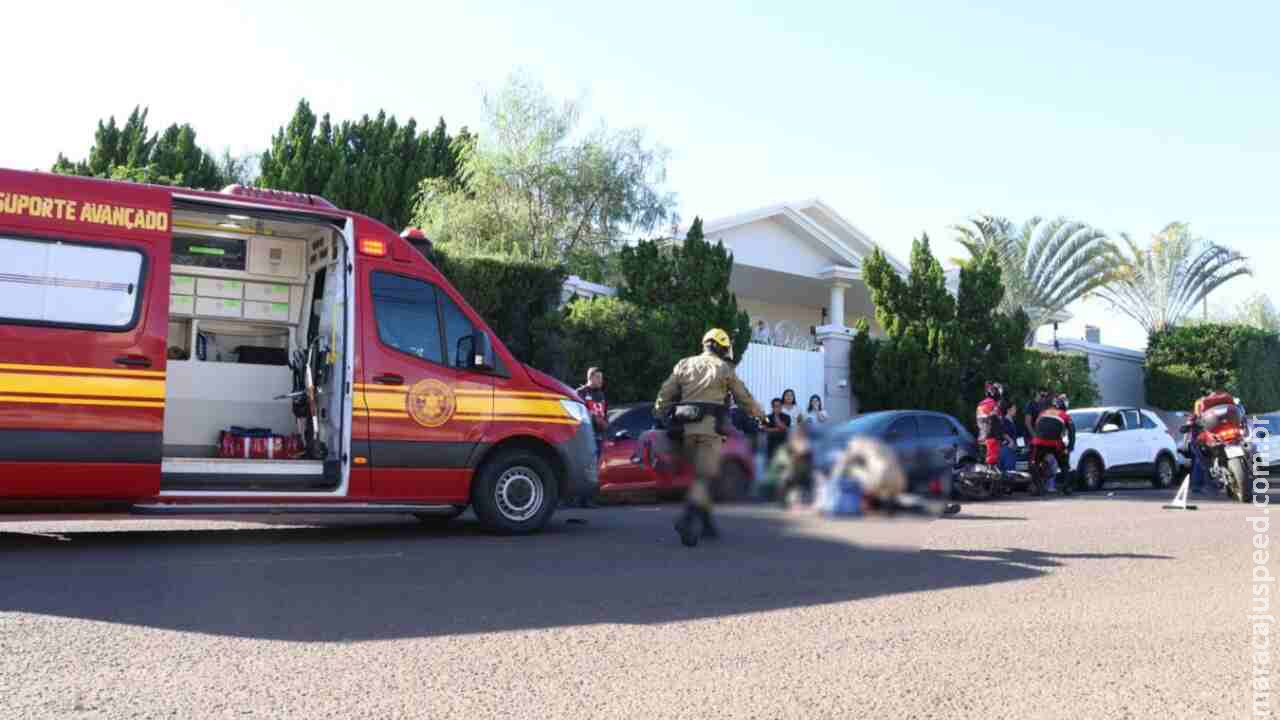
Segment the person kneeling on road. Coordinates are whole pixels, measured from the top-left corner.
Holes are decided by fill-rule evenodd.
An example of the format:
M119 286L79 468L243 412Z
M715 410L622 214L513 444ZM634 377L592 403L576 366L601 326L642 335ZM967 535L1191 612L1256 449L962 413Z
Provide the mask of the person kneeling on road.
M801 506L808 504L812 500L813 480L812 446L804 423L793 428L786 442L770 460L767 471L766 495L776 494L776 498L784 507Z
M869 515L868 514L929 516L952 515L960 511L960 504L952 502L942 503L909 493L906 474L895 452L888 446L870 437L856 436L851 438L834 463L830 477L818 473L814 481L817 486L815 506L820 510L833 514ZM849 513L842 498L850 484L854 485L858 503L855 512Z
M1036 421L1030 460L1030 464L1033 470L1038 467L1040 459L1049 453L1056 460L1058 468L1057 477L1051 476L1047 479L1047 492L1055 492L1055 480L1061 480L1061 491L1063 495L1071 495L1069 472L1069 452L1074 449L1075 437L1075 430L1073 422L1067 412L1068 402L1066 395L1058 395L1053 405L1041 412ZM1068 438L1064 444L1064 436Z

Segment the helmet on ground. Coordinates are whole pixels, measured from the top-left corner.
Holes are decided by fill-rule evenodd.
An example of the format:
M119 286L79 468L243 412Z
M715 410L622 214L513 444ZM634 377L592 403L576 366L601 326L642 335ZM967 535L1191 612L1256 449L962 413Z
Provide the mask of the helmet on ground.
M1069 404L1067 396L1064 394L1058 394L1054 400L1054 405L1057 409L1065 411L1069 408Z
M728 334L723 330L719 328L713 328L705 333L702 339L703 346L712 345L718 353L732 360L733 355L732 343Z

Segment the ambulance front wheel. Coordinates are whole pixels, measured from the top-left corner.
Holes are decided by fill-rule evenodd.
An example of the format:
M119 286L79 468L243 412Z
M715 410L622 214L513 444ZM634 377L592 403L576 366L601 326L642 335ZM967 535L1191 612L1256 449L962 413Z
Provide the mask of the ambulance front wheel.
M548 463L534 452L524 449L512 449L500 453L485 464L477 475L472 491L473 509L486 527L501 533L520 534L534 532L546 525L558 502L558 489L554 475Z

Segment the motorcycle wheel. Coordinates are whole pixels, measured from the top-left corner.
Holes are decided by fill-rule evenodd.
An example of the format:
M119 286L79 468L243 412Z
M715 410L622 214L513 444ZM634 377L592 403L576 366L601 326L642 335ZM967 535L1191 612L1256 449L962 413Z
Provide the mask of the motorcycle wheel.
M1252 503L1252 478L1243 458L1233 458L1228 460L1228 470L1230 477L1228 485L1231 495L1242 503Z
M987 477L985 472L971 466L962 469L956 473L953 485L954 490L962 499L973 500L983 500L991 498L995 484Z

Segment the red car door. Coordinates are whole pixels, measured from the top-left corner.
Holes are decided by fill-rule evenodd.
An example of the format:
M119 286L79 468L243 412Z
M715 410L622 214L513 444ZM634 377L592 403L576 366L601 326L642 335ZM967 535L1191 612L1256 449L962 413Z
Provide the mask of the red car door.
M165 190L142 185L93 181L56 175L0 170L0 497L144 498L158 494L163 436L172 196Z
M625 486L632 489L655 483L657 478L651 468L633 459L643 460L640 439L644 432L653 427L652 411L649 405L628 408L614 414L607 428L600 461L600 483L602 490L608 490L609 486Z

